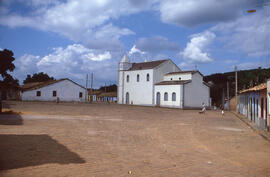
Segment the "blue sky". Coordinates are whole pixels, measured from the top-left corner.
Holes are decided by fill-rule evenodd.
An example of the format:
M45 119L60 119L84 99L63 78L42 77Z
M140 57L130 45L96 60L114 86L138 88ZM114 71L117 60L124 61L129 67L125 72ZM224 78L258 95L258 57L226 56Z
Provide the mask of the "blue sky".
M22 82L29 73L45 72L58 79L63 78L69 78L84 86L86 74L94 73L94 85L97 89L100 85L117 83L117 65L125 53L132 62L142 62L146 59L149 61L170 58L183 70L195 69L195 65L205 75L220 72L232 71L236 64L241 70L261 67L265 68L270 67L270 4L268 0L228 0L224 1L210 0L129 0L97 0L93 1L83 0L0 0L0 48L14 51L16 70L11 74ZM247 13L247 9L256 9L256 13Z

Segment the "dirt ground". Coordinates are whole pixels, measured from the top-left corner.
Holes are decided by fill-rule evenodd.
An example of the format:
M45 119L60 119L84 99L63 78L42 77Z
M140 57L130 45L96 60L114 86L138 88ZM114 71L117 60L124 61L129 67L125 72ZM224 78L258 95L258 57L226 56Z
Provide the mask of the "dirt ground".
M217 177L226 176L265 177L270 176L270 143L249 128L231 113L226 113L223 117L219 111L208 111L203 115L194 110L187 110L107 104L63 103L58 104L47 102L7 102L5 111L13 110L4 114L0 115L0 176L8 177L15 176L25 177L38 176L46 177L50 176L61 177L67 176L98 177L133 177L162 177L187 176L192 177L213 176Z

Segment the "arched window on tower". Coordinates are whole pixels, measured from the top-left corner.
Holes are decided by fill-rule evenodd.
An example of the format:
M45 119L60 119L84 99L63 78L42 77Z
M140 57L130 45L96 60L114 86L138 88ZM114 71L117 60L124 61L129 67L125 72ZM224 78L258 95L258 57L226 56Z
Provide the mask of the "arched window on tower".
M129 82L129 75L127 75L126 80L126 82Z
M164 101L168 101L168 93L166 91L164 94Z
M174 91L172 94L172 101L176 101L176 93Z
M137 74L137 82L139 82L139 74Z
M149 72L146 77L146 81L149 81L150 79L150 77Z

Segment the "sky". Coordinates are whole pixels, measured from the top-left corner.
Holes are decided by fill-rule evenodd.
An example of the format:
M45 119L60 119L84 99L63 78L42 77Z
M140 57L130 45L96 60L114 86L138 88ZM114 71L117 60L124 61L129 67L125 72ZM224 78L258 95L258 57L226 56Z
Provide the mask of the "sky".
M236 65L239 69L266 68L270 67L270 0L228 0L224 1L212 0L77 0L0 0L0 49L7 49L12 50L16 59L14 63L16 67L12 75L19 80L21 84L28 74L43 72L57 79L68 78L84 86L86 81L86 74L94 74L94 89L104 85L117 84L118 70L118 64L124 55L127 55L131 62L140 62L166 59L170 58L182 70L193 70L197 68L203 75L233 71ZM255 9L256 13L247 13L251 9Z

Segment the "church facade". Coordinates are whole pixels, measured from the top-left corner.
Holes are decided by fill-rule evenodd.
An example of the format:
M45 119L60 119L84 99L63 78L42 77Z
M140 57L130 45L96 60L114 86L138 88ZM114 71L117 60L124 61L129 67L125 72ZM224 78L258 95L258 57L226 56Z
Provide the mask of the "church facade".
M210 89L208 85L203 82L203 75L198 71L181 71L176 64L169 59L138 63L131 63L125 55L119 64L118 73L118 87L117 100L118 104L128 104L150 106L172 107L184 109L189 108L200 108L203 102L207 106L211 105L210 96Z

